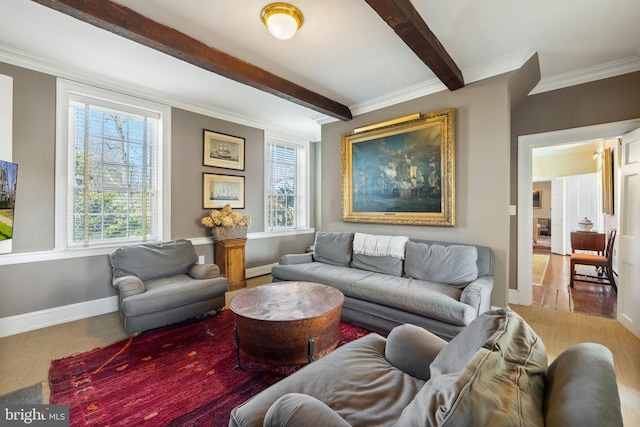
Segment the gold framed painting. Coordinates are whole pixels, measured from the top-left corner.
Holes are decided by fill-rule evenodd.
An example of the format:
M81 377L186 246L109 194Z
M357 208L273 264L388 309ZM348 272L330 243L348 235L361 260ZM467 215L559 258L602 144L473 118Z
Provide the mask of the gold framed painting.
M343 198L343 221L351 222L455 227L455 109L450 109L408 116L360 128L342 136Z
M245 139L238 137L224 134L203 129L203 165L245 171Z
M216 174L203 173L203 208L208 209L217 208L221 208L228 204L233 208L241 209L245 209L245 197L244 193L245 187L245 181L243 176L222 175Z
M534 189L533 192L533 198L532 196L533 204L533 208L541 208L541 190L539 189Z

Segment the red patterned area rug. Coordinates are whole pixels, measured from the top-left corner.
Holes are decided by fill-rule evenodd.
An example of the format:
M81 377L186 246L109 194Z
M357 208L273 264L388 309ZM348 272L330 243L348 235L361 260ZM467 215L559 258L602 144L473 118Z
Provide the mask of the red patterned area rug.
M301 368L301 366L276 367L259 364L241 357L243 371L234 369L237 363L233 327L233 314L226 309L219 317L210 317L200 321L153 330L103 348L52 362L49 375L51 393L50 404L70 404L70 426L227 426L231 410L262 390ZM370 333L366 330L341 322L339 346Z

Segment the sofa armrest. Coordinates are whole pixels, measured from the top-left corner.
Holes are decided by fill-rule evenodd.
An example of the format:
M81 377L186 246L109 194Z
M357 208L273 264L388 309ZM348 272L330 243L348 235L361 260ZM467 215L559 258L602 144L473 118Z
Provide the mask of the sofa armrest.
M427 381L430 377L430 364L437 355L448 342L422 328L411 324L403 324L392 329L387 338L385 350L385 358L394 366L404 372L414 377Z
M301 254L288 254L281 257L279 264L282 265L288 265L308 263L313 262L313 257L312 253L305 253Z
M460 300L461 302L476 308L476 316L491 310L491 295L494 284L494 276L481 276L470 283L463 289Z
M144 284L141 279L135 276L121 276L123 277L114 278L112 284L118 291L121 300L127 297L145 292L145 288Z
M274 402L267 412L264 420L263 427L350 427L350 425L327 405L312 396L298 393L290 393L284 395Z
M545 383L543 414L545 418L545 425L553 427L560 426L566 427L581 426L623 426L622 419L619 394L611 351L601 344L591 343L580 343L567 349L559 355L549 367Z
M220 276L220 271L219 267L215 264L194 264L190 269L187 274L191 277L199 280L210 279L215 278Z

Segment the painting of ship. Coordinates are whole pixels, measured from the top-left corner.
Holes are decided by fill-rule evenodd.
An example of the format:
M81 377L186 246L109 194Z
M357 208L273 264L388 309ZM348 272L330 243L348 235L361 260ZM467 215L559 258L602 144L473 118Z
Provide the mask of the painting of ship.
M219 159L223 159L227 160L231 159L231 150L227 144L219 144L212 150L211 151L211 156Z
M354 210L364 212L439 212L441 208L441 152L438 144L428 142L439 139L425 136L426 130L408 135L394 135L359 143L353 145L353 179L352 183Z

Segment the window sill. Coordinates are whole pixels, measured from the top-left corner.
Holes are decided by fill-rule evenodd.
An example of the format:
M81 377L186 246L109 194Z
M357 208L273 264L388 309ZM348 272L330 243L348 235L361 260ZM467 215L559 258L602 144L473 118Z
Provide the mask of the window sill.
M263 232L247 233L247 239L249 240L270 238L283 237L311 234L315 233L315 228L305 228L307 229L287 230L280 230L269 232ZM201 245L213 244L214 242L213 237L201 237L197 238L192 238L188 239L196 246Z
M90 248L74 248L20 253L0 254L0 266L21 264L50 261L108 255L119 247L124 246L123 244ZM282 230L270 232L264 232L248 233L247 237L249 240L293 236L316 233L314 228L306 228L308 229L290 230ZM201 237L197 238L188 238L195 246L213 244L214 242L213 237ZM144 243L154 243L150 241Z

